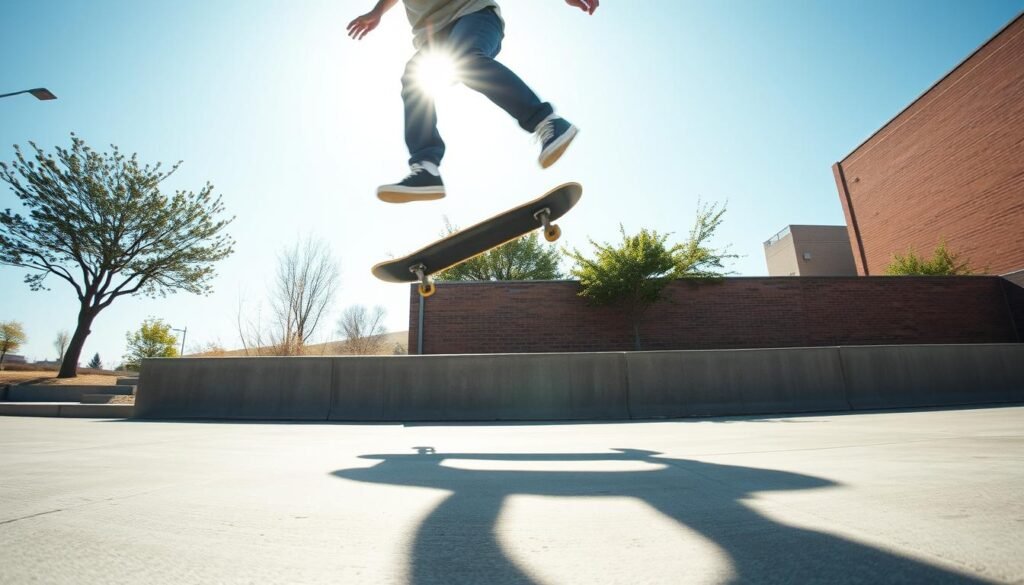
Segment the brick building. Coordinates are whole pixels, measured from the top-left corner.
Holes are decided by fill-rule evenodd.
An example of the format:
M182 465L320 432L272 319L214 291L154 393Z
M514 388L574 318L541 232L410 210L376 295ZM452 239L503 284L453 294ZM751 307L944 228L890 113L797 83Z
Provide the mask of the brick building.
M928 255L944 239L953 251L961 253L976 271L1006 275L1024 269L1024 16L1022 14L833 167L859 275L883 275L893 253L903 253L910 247Z

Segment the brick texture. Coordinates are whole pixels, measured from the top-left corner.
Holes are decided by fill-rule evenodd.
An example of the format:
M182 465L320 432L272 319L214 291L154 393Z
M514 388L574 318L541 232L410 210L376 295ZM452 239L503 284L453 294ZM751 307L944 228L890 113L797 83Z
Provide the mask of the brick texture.
M1014 324L1014 314L1024 311L1024 297L1010 295L1024 291L997 277L832 277L768 278L729 278L716 282L695 283L680 281L669 286L666 300L653 306L641 321L640 332L644 350L821 346L832 345L1014 342L1020 339ZM424 315L424 354L625 351L634 349L631 323L617 309L594 307L577 295L579 287L574 281L547 282L441 283L436 294L426 300ZM409 347L412 354L417 349L419 294L411 286Z
M833 168L859 274L882 275L893 253L904 253L909 246L928 255L943 238L952 250L962 253L975 269L994 275L1024 269L1024 17L1019 17L1006 28Z

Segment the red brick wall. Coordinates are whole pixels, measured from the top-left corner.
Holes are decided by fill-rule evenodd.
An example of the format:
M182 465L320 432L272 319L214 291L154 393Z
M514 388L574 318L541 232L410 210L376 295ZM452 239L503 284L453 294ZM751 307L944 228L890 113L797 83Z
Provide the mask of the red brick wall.
M947 240L951 249L962 253L976 269L997 275L1024 268L1024 16L1019 18L833 168L859 273L882 275L894 252L903 253L910 246L929 255L942 238Z
M644 350L777 347L878 344L1014 342L1018 341L1002 279L991 277L786 277L780 278L730 278L714 283L675 282L668 289L667 299L652 307L640 324ZM579 285L573 281L544 282L440 283L436 294L425 301L424 353L494 353L616 351L633 350L632 326L617 309L593 307L577 295ZM411 286L409 349L416 354L419 296Z

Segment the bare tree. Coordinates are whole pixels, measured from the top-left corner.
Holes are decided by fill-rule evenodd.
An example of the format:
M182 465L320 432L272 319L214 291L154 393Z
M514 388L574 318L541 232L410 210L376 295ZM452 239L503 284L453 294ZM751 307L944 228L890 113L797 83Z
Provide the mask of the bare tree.
M333 299L338 287L339 273L337 264L326 241L309 238L280 253L278 270L272 293L271 303L276 324L271 336L271 342L278 350L280 355L300 355L303 347L315 332Z
M372 355L381 353L385 344L383 336L386 332L383 323L386 316L386 310L381 306L376 306L372 310L362 305L355 305L346 309L338 320L336 332L344 338L343 351L350 354L361 355Z
M58 363L62 363L70 338L70 333L66 330L60 330L58 333L54 341L54 347L57 349L58 355L57 359Z
M264 328L262 322L262 306L257 306L255 319L246 316L245 303L240 295L238 303L237 320L238 333L245 356L274 355L273 349L268 346L265 340Z
M325 241L310 239L296 243L292 248L283 250L278 257L278 270L269 292L270 316L264 319L262 302L257 304L254 311L246 308L244 300L239 297L236 323L238 333L245 355L301 355L318 328L338 289L339 273L337 263Z

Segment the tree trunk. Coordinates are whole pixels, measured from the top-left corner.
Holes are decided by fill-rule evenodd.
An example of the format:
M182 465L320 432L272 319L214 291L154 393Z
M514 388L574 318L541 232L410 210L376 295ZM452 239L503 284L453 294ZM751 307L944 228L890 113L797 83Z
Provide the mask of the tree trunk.
M632 325L634 336L634 351L642 351L642 346L640 332L640 325L645 313L646 307L637 301L634 301L629 307L628 313L629 319Z
M72 378L77 377L77 372L78 362L86 339L91 332L90 327L95 317L99 311L90 307L84 306L80 309L77 326L68 346L63 358L57 378Z

